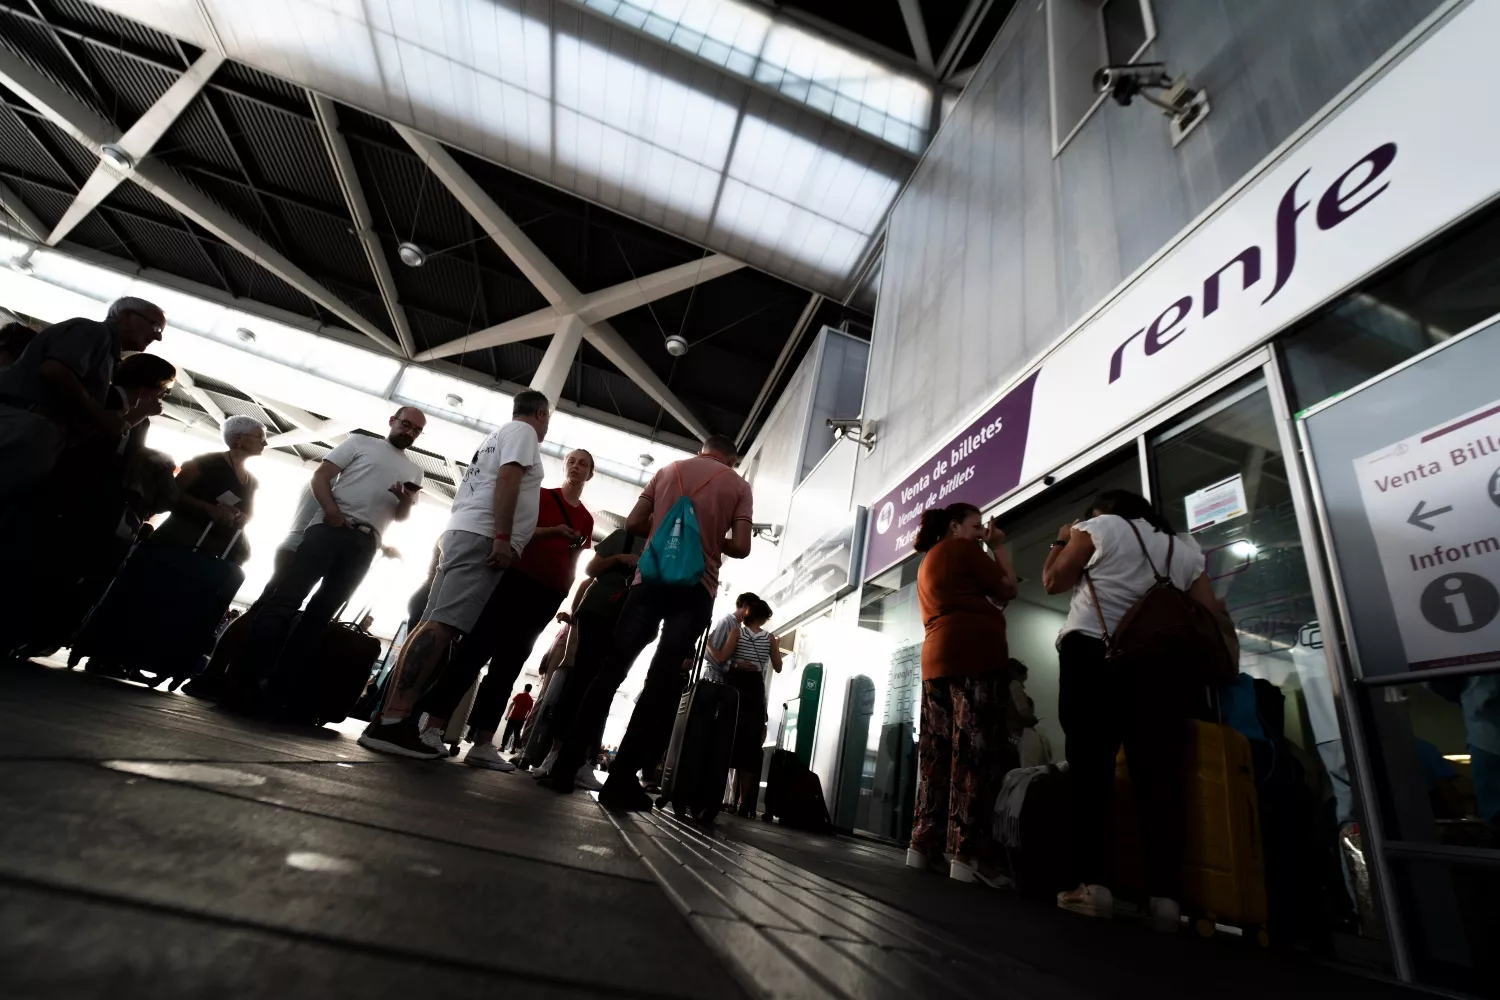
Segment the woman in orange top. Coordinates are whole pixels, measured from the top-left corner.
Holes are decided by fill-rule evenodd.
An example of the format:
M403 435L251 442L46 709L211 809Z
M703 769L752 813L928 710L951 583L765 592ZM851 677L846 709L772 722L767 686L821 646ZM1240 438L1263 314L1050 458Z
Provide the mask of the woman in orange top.
M922 870L939 864L945 850L953 855L948 874L955 880L999 886L1004 877L990 871L988 860L994 803L1005 773L1015 765L1005 726L1008 651L1003 605L1017 594L1016 577L1004 548L1004 535L994 523L984 526L978 508L962 503L925 512L914 548L926 555L918 573L917 594L926 635L922 653L922 721L918 755L919 777L914 826L906 864Z

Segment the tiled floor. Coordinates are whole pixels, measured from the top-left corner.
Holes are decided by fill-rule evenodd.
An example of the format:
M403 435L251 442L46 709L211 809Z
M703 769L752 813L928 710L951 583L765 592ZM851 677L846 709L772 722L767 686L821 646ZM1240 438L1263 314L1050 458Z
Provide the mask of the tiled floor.
M799 867L720 830L707 834L660 811L612 816L627 843L689 919L699 934L755 993L790 1000L805 998L909 998L913 996L1051 998L1082 996L1065 983L999 951L977 949L898 908Z
M0 998L119 998L482 997L745 998L1111 998L1183 993L1217 998L1402 994L1384 984L1183 935L1168 940L1128 925L1105 926L1027 900L905 869L900 850L850 838L819 837L726 816L710 834L660 813L611 815L587 795L557 796L518 774L476 770L454 761L407 761L369 753L353 742L358 726L318 730L252 724L193 699L30 663L0 663Z

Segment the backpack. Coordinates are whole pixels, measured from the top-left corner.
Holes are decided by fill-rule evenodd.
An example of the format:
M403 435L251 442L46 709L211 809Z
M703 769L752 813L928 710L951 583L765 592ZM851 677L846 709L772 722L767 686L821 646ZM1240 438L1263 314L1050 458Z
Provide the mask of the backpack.
M1167 576L1158 571L1133 520L1122 518L1131 528L1156 581L1121 618L1113 635L1109 634L1091 578L1085 570L1084 577L1098 614L1108 660L1128 658L1157 673L1217 687L1235 682L1238 672L1238 659L1232 624L1220 620L1218 615L1174 584L1169 577L1175 537L1170 535L1166 563Z
M638 566L642 583L685 587L699 583L705 569L700 530L690 494L684 489L680 472L680 463L673 464L681 494L658 524L639 559ZM720 475L730 470L726 468L711 476L693 492L699 492Z

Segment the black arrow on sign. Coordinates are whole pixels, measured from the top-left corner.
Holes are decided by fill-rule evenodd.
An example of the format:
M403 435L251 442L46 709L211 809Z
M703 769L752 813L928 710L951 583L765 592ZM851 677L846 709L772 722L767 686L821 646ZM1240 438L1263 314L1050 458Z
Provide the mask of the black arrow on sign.
M1419 501L1406 522L1427 531L1434 531L1435 527L1427 522L1436 516L1447 513L1453 510L1451 505L1424 512L1425 501Z

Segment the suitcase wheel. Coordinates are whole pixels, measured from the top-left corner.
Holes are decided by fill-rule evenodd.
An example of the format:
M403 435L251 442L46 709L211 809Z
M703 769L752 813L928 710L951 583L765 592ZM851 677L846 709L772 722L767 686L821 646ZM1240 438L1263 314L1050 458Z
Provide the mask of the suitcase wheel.
M1260 928L1256 935L1256 941L1259 946L1264 949L1269 948L1270 942L1270 936L1265 928Z
M448 745L448 757L456 757L460 754L461 750L460 744L457 742Z
M686 811L682 805L678 803L672 803L671 806L674 816L679 820L685 819L686 815Z
M1212 918L1206 917L1201 917L1194 922L1195 929L1200 936L1206 938L1212 938L1216 932L1216 927L1215 922Z

